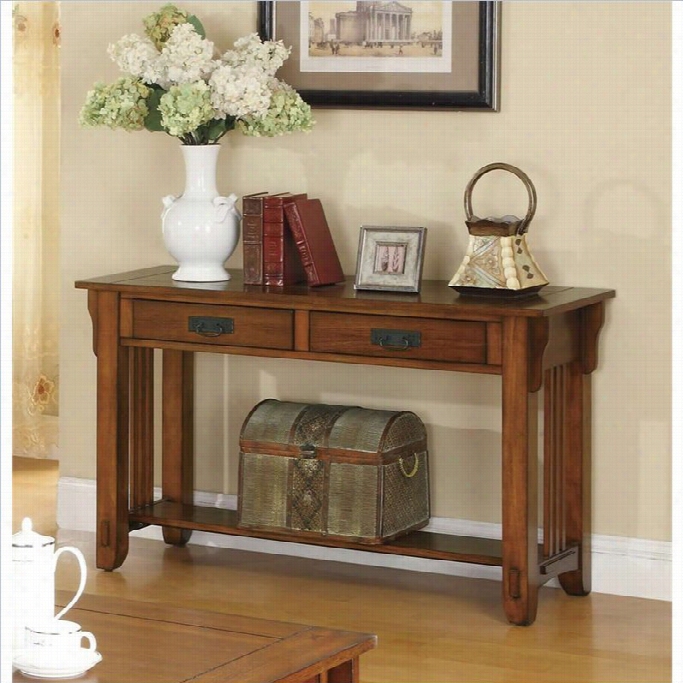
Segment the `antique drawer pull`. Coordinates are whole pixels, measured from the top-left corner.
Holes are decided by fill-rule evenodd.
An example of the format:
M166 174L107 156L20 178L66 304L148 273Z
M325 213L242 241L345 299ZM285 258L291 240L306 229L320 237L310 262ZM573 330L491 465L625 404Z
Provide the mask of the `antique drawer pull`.
M373 328L371 331L371 344L378 345L384 349L395 351L404 351L410 348L417 348L421 346L421 333L418 331L407 331L383 329L377 329Z
M223 334L232 334L234 331L234 318L225 318L201 316L190 316L188 319L188 330L206 337L217 337Z

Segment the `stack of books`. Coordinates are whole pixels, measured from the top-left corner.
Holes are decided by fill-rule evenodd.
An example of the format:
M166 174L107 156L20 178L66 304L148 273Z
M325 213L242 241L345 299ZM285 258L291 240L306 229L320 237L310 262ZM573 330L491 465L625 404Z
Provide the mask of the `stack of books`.
M320 199L310 199L304 194L260 192L243 196L243 229L244 283L248 285L285 286L306 283L312 287L344 282L344 276Z

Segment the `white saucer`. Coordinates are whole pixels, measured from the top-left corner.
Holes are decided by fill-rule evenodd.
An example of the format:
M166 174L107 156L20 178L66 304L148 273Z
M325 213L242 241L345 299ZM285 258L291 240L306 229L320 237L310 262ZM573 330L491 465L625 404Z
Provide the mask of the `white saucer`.
M82 675L102 660L102 656L98 651L82 649L70 654L61 661L59 656L62 652L53 653L42 649L38 652L35 648L20 650L13 660L13 666L27 677L43 679L63 679L74 678Z

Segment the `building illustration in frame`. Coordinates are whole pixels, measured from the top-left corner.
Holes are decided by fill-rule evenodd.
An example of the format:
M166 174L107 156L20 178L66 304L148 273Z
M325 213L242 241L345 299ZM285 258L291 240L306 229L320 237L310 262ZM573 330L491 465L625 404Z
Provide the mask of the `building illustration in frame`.
M300 44L308 48L300 50L301 71L344 72L448 72L451 68L451 40L452 26L450 2L425 1L415 2L390 0L392 1L324 2L301 2Z
M374 45L389 41L403 43L411 42L411 22L413 9L397 2L373 2L365 1L356 3L356 10L344 12L337 12L335 26L338 41Z

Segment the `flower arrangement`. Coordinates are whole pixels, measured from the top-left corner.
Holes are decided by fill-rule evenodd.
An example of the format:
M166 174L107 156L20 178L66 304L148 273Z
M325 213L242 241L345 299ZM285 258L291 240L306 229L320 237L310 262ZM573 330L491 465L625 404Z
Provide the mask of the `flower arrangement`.
M108 54L124 74L112 84L97 83L87 96L78 121L84 126L106 126L112 129L162 131L177 138L185 145L214 145L233 128L249 136L275 136L297 131L310 131L314 123L310 108L293 88L274 76L291 52L281 41L261 41L256 33L237 39L233 48L218 56L214 43L207 39L204 29L198 18L170 4L144 18L145 36L127 35L108 47Z

